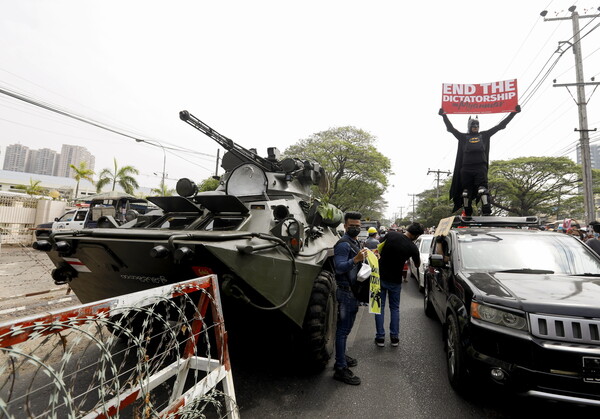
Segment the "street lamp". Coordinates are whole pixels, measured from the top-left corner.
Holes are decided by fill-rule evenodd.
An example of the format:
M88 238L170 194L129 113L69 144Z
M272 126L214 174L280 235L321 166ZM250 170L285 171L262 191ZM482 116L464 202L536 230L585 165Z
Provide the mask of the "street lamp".
M166 192L165 189L165 181L166 159L166 151L163 145L159 142L155 140L154 140L135 139L136 142L141 143L146 143L154 146L158 146L162 149L163 153L163 167L162 174L161 187L162 195L164 196Z

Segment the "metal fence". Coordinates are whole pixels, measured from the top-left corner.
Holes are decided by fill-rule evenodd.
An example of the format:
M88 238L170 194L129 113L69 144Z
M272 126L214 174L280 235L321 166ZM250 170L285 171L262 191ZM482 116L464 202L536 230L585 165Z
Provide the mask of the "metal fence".
M168 418L227 417L238 418L238 414L227 346L227 336L224 325L216 275L205 277L40 315L0 324L0 417L4 418L139 418L162 417Z

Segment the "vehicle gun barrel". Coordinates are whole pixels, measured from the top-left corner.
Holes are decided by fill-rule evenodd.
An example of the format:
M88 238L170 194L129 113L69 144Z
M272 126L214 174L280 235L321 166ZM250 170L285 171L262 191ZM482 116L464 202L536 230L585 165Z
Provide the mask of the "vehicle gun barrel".
M186 110L184 110L179 113L180 119L203 133L215 141L226 150L231 152L244 161L252 162L267 171L280 171L281 169L278 162L269 160L259 156L255 153L241 146L213 129L190 113Z

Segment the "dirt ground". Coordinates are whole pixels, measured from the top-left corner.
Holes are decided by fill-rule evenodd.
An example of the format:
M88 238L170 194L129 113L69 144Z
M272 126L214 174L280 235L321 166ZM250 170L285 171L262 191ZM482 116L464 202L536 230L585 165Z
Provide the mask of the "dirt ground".
M28 246L10 245L1 245L0 250L0 323L18 318L51 311L80 303L73 293L68 293L68 285L55 285L50 273L54 266L45 252L35 250Z

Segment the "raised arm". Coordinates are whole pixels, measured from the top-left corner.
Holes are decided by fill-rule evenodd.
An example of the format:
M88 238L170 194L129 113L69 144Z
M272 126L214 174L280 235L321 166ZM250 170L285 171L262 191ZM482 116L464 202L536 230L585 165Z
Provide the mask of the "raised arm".
M443 110L441 107L438 113L442 116L443 120L448 132L452 133L456 138L460 140L462 137L462 133L455 129L446 114Z
M508 124L516 115L518 113L521 111L520 105L516 105L515 112L512 112L506 117L496 126L487 131L487 132L490 136L495 134L496 133L500 130L505 129Z

